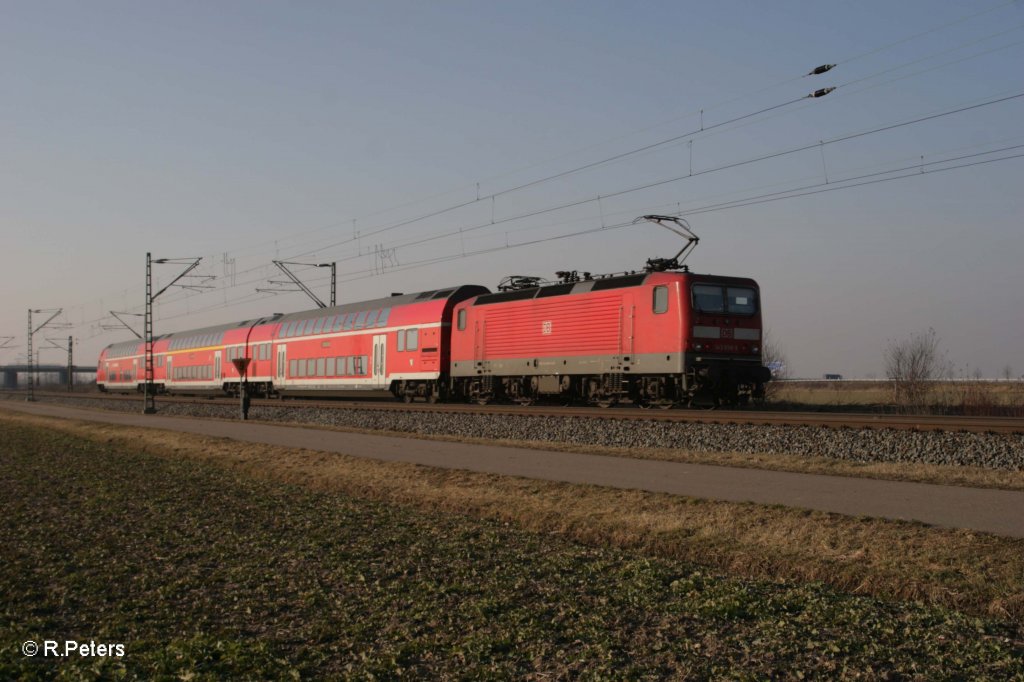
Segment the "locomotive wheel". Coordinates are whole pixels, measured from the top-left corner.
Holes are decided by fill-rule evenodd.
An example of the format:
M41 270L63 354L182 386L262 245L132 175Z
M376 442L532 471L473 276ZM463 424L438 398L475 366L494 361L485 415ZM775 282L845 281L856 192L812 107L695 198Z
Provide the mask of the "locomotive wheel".
M596 405L602 409L606 409L614 406L618 403L618 399L610 398L608 399L601 399L596 401Z
M409 404L413 402L413 395L408 393L404 393L406 394L403 394L402 399L404 403Z
M426 401L429 404L434 404L438 402L439 397L436 393L432 393L427 396Z

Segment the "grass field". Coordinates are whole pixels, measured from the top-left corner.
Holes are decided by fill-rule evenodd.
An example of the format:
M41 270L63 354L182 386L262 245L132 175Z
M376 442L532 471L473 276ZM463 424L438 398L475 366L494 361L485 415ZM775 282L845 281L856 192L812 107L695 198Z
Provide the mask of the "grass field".
M209 453L189 451L193 443L178 441L177 454L82 437L3 419L0 476L3 617L0 679L123 677L146 679L410 678L645 679L653 677L758 679L767 676L1024 678L1020 630L1011 623L934 607L845 594L821 585L737 579L636 548L623 549L610 542L578 543L566 533L535 532L470 514L379 501L374 495L314 489L215 464ZM21 641L48 639L125 643L124 658L50 660L20 654Z

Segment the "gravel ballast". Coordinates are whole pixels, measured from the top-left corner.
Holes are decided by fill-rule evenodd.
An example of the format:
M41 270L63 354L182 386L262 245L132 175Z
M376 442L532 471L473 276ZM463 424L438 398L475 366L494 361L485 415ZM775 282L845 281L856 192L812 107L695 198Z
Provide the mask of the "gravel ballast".
M599 419L583 417L555 417L358 409L328 409L290 404L286 406L253 406L249 414L252 420L483 439L551 442L626 448L665 448L704 452L736 452L754 454L788 454L860 462L916 463L1024 471L1024 435L884 429L865 429L654 421L631 419ZM158 402L161 415L236 419L239 408L224 405ZM89 400L89 407L128 412L138 411L139 403L99 398ZM82 399L47 397L40 400L82 406Z

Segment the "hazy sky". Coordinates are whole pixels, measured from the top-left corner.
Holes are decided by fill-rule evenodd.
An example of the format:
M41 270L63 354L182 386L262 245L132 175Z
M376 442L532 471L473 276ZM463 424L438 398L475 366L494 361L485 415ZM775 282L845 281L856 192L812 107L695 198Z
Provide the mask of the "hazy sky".
M618 228L641 214L682 212L702 241L689 262L695 271L754 277L761 284L765 319L796 375L880 376L886 342L933 328L959 371L998 376L1006 365L1024 374L1024 157L934 172L1024 154L1024 91L1024 3L1019 1L713 2L0 2L0 224L3 258L0 332L21 348L0 351L0 364L24 353L26 308L63 307L73 327L36 336L76 336L83 365L127 332L104 331L109 310L142 312L145 252L158 257L202 256L210 290L169 290L157 303L156 333L313 307L304 294L257 294L278 276L270 260L338 261L340 302L469 282L494 287L505 274L551 275L560 269L612 272L640 268L648 257L673 255L681 244L671 234L649 224ZM516 187L667 140L651 149L521 189ZM798 189L815 194L732 207L725 203ZM304 270L303 277L326 299L326 270ZM824 99L797 99L828 85L840 87ZM839 64L823 76L803 77L822 63ZM156 266L159 282L178 273L174 266ZM60 351L44 351L43 360L60 361ZM935 114L930 120L871 132Z

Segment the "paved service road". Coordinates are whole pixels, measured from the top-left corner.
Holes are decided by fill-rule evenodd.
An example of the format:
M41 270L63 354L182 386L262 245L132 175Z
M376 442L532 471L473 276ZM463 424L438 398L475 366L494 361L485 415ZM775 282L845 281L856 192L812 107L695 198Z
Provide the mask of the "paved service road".
M42 416L63 417L135 427L149 427L286 447L306 448L367 458L548 480L642 490L720 500L782 505L854 515L918 521L933 525L981 531L1024 539L1024 492L983 489L670 462L358 434L251 422L237 422L98 411L47 404L3 401L0 407Z

